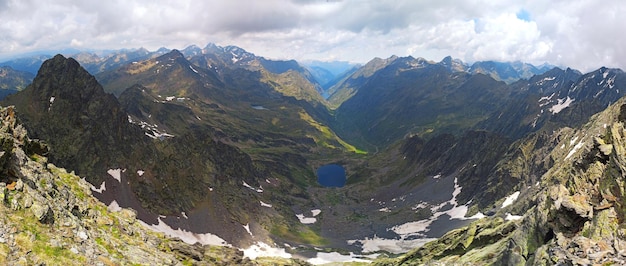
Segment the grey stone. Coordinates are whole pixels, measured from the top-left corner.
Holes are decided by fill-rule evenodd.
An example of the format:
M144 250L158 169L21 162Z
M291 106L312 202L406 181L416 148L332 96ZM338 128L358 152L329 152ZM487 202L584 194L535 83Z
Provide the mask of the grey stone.
M19 178L16 182L15 189L16 190L20 192L23 191L24 186L24 182L20 179Z
M87 240L89 237L85 231L79 230L81 231L78 231L77 235L80 239L85 240Z
M25 195L22 200L23 200L22 205L25 208L29 208L33 205L33 201L31 197L29 195Z

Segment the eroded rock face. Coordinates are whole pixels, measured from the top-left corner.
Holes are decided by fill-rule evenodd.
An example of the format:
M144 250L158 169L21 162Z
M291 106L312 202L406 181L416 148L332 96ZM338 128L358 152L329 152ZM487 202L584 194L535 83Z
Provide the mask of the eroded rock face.
M486 265L563 265L626 264L626 197L626 130L623 113L626 108L626 99L621 100L596 116L580 130L567 129L554 132L559 140L551 149L548 155L553 164L535 185L522 189L522 197L512 205L501 209L492 217L483 218L465 227L450 232L443 237L397 259L378 261L382 265L444 263L464 263ZM509 219L511 210L521 214L520 219ZM508 217L506 222L500 217Z

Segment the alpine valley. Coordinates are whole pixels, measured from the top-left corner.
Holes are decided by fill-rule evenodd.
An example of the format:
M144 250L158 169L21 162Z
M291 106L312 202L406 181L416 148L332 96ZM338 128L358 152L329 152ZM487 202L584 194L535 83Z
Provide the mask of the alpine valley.
M363 66L342 62L305 62L270 60L236 47L210 44L203 48L191 46L179 51L162 48L156 51L138 49L22 58L0 63L1 127L0 178L0 264L177 265L297 265L335 263L394 265L446 264L491 265L581 265L626 263L626 95L626 73L619 69L601 68L588 73L546 65L536 66L520 62L475 62L470 65L448 56L439 62L410 57L375 58ZM343 166L347 177L345 186L327 187L318 183L317 168L331 164Z

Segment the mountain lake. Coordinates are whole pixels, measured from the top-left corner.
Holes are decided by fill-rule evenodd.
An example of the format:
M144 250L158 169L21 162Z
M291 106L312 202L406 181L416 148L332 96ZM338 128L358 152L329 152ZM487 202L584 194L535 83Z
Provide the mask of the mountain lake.
M335 164L330 164L319 167L317 170L318 183L325 187L343 187L346 183L346 174L344 169L342 166Z

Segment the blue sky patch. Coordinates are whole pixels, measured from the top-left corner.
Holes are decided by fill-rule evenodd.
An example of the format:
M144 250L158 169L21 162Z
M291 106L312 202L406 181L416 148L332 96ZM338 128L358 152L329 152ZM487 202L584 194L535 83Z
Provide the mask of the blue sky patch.
M516 13L516 17L521 20L527 21L527 22L531 21L531 17L530 13L526 10L524 9L522 9Z

